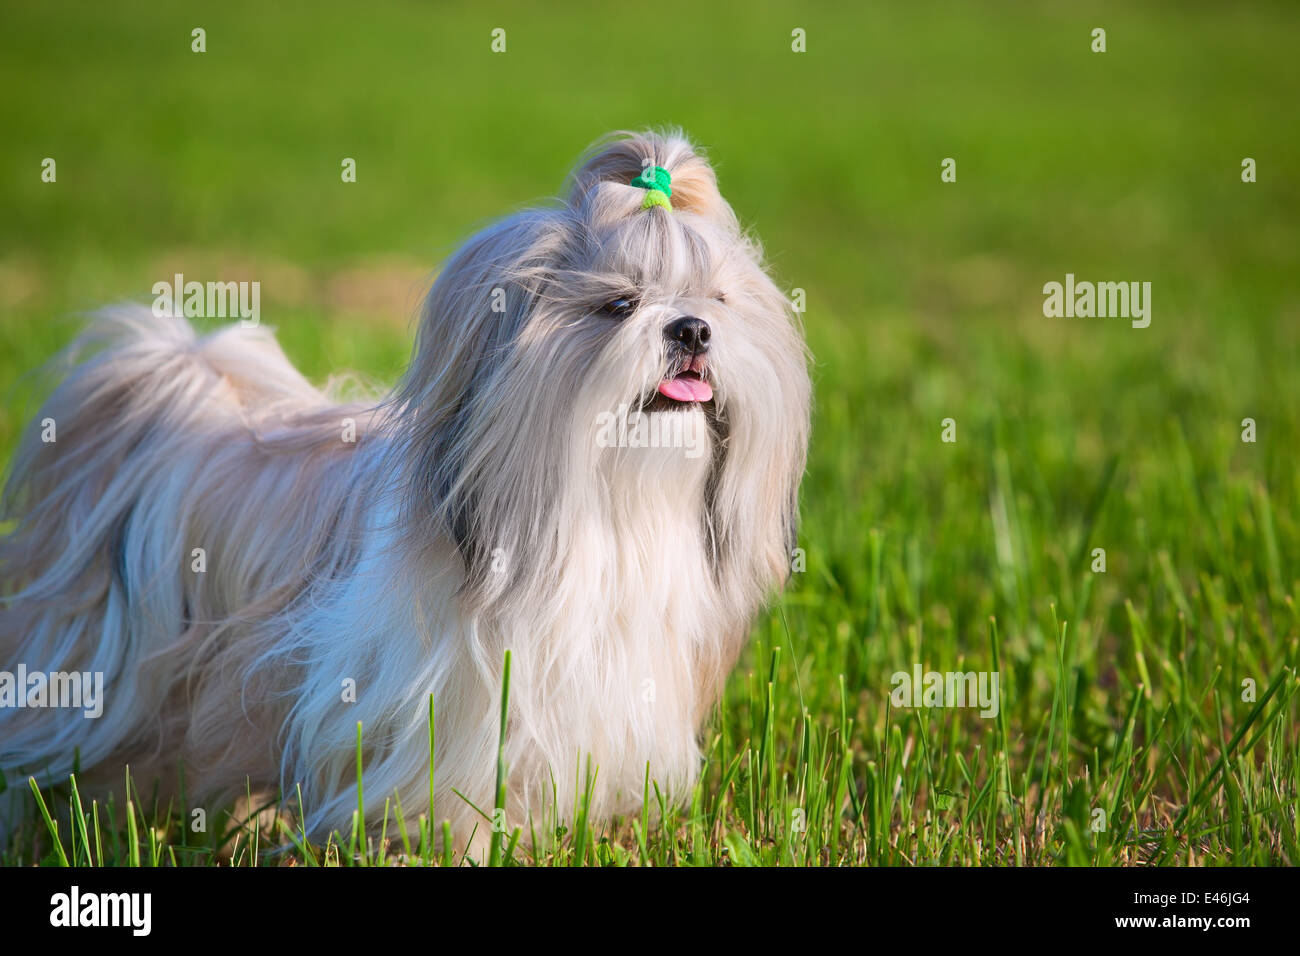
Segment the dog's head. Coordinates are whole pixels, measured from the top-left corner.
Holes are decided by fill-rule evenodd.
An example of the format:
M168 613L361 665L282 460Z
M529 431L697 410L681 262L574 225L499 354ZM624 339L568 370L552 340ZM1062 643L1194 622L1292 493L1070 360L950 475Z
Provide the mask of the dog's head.
M436 522L452 530L472 571L494 552L561 555L575 508L609 508L611 521L635 499L699 516L715 572L739 587L766 589L784 579L794 532L797 486L805 461L810 395L804 346L791 306L765 272L758 245L743 233L707 162L681 135L625 134L594 148L573 173L563 204L518 213L481 231L454 256L436 282L424 307L415 355L399 397L411 427L404 441L417 499Z

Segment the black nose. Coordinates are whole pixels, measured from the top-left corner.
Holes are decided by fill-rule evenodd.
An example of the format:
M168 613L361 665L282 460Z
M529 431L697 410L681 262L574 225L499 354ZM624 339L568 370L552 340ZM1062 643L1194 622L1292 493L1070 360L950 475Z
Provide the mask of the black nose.
M711 334L710 326L702 319L687 316L680 318L669 324L665 330L667 338L694 353L700 353L708 350Z

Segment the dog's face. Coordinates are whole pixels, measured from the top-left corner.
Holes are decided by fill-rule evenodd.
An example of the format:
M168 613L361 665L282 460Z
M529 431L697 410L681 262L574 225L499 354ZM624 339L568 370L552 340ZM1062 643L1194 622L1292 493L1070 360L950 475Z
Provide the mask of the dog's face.
M426 486L469 550L523 534L564 534L565 511L603 504L613 514L649 501L699 517L718 556L731 543L756 550L743 561L775 565L793 533L795 497L807 441L809 390L804 347L789 304L764 271L757 246L745 237L718 191L711 169L681 139L635 138L607 146L579 169L563 206L521 213L482 232L452 259L430 294L406 390L420 410L421 475L437 477ZM643 207L644 190L628 183L650 162L672 173L672 208ZM560 524L549 532L543 529L548 511Z
M570 437L607 453L599 456L602 469L640 472L656 481L669 480L675 471L684 481L727 450L723 442L733 417L751 414L779 430L782 418L802 411L800 398L789 396L781 373L802 360L799 343L792 333L786 304L759 265L750 246L697 215L654 208L642 210L635 190L611 183L601 187L607 207L569 234L564 248L555 258L516 340L517 374L528 376L544 366L547 390L526 414L539 415L552 425L566 420ZM637 445L637 426L672 430L668 440ZM613 419L623 428L616 443L602 427Z

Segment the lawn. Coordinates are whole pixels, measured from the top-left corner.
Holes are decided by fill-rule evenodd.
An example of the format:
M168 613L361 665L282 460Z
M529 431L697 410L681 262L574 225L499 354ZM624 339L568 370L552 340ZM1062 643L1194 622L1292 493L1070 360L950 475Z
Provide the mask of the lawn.
M403 368L419 295L456 244L489 219L557 192L570 162L609 129L678 125L711 152L725 196L764 243L782 288L803 291L817 402L799 539L807 564L761 619L706 734L708 764L689 807L602 827L579 819L545 855L502 854L519 864L1140 864L1300 864L1300 684L1296 679L1300 573L1300 128L1299 14L1292 4L833 4L471 5L458 9L403 3L81 5L58 1L0 11L0 459L6 460L46 386L30 373L73 335L88 308L148 294L170 276L260 280L263 314L297 364L317 380L346 367L383 383ZM144 799L57 821L59 845L38 820L0 854L4 863L299 864L443 860L425 832L307 846L287 828L266 837L214 824L204 836L187 832L185 807L159 807ZM891 705L892 674L919 670L999 673L1000 712ZM1043 285L1077 280L1151 282L1150 319L1045 317ZM357 182L341 182L343 159L356 159ZM492 29L506 30L506 52L491 52ZM206 30L206 53L191 51L193 28ZM791 51L793 29L806 30L807 52ZM56 160L56 182L41 181L44 158ZM1092 52L1095 27L1106 29L1106 52ZM944 159L955 159L956 182L941 181Z

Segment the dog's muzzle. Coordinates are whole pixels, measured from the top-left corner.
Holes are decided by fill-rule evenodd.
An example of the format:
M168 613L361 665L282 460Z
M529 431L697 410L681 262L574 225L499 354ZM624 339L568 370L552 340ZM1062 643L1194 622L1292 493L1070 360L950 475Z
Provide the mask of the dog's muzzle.
M685 316L675 320L665 327L665 336L668 341L670 356L677 371L658 384L658 392L671 400L682 403L706 402L713 398L713 390L706 377L707 364L706 357L711 338L711 329L706 321L692 316Z

